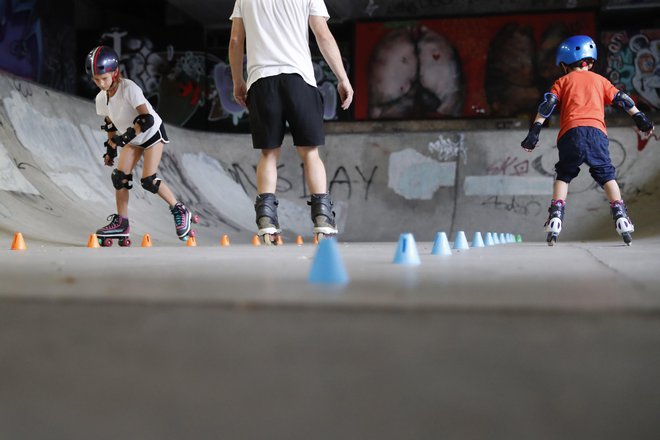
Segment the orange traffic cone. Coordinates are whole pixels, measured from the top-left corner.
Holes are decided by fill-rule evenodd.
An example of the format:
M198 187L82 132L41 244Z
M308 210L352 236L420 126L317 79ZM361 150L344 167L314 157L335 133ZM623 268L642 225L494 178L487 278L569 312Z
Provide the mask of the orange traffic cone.
M151 239L149 234L145 234L143 237L141 245L141 247L152 247L152 244Z
M278 235L276 241L276 243L279 247L279 245L283 245L284 243L281 235Z
M253 236L252 243L255 246L259 246L261 245L261 241L258 235L256 234Z
M303 244L303 239L301 235L298 235L296 239L296 244L300 246L301 245Z
M230 242L228 237L229 236L225 234L221 236L220 245L223 246L230 246Z
M11 250L26 250L26 246L22 233L18 232L16 232L11 246Z
M93 234L90 234L87 245L88 248L100 248L100 246L98 238L96 234L95 233L91 233Z
M197 245L195 237L191 236L189 237L188 238L186 244L187 247L196 247Z
M316 245L318 245L319 241L318 240L318 236L315 234L313 238L313 243Z

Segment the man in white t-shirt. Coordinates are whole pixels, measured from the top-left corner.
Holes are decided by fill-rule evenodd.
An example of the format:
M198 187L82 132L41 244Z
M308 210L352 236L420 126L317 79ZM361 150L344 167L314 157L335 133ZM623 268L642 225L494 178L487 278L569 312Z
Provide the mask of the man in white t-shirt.
M278 221L276 196L277 166L287 121L290 128L294 144L303 162L308 186L312 194L310 202L314 234L318 237L337 234L333 204L327 190L325 166L319 156L318 147L324 144L323 115L323 100L316 83L309 46L309 27L313 31L322 55L339 81L337 87L343 109L347 109L352 102L353 90L345 70L337 44L326 23L329 16L323 0L237 0L231 17L232 23L229 53L236 102L249 108L253 147L262 152L257 168L257 195L255 206L259 235L266 244L276 243L281 230ZM247 53L247 83L243 74L244 49Z

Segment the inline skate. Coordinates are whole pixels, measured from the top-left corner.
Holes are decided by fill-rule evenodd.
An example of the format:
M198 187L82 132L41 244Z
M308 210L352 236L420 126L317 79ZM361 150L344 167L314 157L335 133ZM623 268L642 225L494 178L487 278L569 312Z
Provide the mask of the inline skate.
M255 202L256 223L258 227L258 232L257 234L262 242L267 245L277 245L281 231L278 220L277 209L279 202L274 193L262 193L257 196Z
M544 229L547 234L546 240L549 246L554 246L561 231L565 210L565 200L552 200L549 209L548 207L549 216L544 225Z
M314 224L313 233L317 241L327 237L331 237L336 235L338 231L336 227L335 213L332 209L333 205L334 205L329 194L325 193L323 194L312 194L311 199L308 203L311 207L311 218Z
M625 244L629 246L632 241L632 232L634 232L634 225L628 215L625 204L622 199L610 203L612 217L615 223L616 232L621 236Z

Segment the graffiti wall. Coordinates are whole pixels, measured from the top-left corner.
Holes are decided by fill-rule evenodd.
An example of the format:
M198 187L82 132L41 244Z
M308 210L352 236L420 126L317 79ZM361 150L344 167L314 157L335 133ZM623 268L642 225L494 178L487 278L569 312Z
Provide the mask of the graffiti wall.
M660 109L660 29L646 30L604 32L601 36L601 44L607 51L606 75L615 86L631 95L641 109L647 111L656 111Z
M76 83L76 67L74 63L75 45L75 33L73 25L73 1L64 0L56 2L41 0L1 0L0 5L0 69L4 70L66 92L74 93Z
M451 117L505 117L534 112L541 95L562 72L554 64L555 48L566 37L576 34L595 35L595 14L590 12L572 12L568 13L423 20L399 22L378 22L358 23L356 30L356 58L355 71L356 93L355 119L427 119Z

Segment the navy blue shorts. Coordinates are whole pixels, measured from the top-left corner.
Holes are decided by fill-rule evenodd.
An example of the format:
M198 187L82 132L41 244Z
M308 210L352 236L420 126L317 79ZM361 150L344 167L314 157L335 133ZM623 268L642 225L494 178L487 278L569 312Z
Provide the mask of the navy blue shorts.
M568 183L580 173L580 166L584 163L590 166L589 171L594 180L602 187L607 182L615 179L616 171L611 162L609 151L609 141L607 136L600 130L594 127L583 126L570 129L558 140L559 160L555 166L557 179Z
M307 84L299 74L282 74L274 76L261 78L252 84L248 92L247 101L250 126L254 149L268 149L280 147L284 138L287 121L291 132L295 146L317 147L324 144L323 109L323 100L318 88Z

